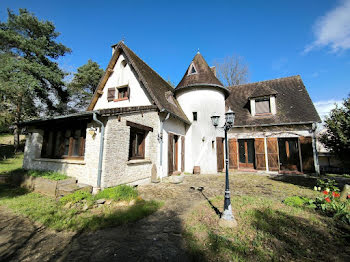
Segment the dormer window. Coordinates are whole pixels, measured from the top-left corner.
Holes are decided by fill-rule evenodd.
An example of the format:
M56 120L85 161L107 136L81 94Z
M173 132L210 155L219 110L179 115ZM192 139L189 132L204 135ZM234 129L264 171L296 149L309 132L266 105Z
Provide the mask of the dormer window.
M270 114L271 112L270 102L270 98L263 98L259 99L256 99L255 102L255 111L257 115L262 114Z
M258 116L271 115L269 114L275 115L276 113L276 98L273 94L272 96L266 97L254 98L250 98L250 105L251 115L254 116Z
M197 71L193 63L192 63L189 68L188 73L188 75L197 74Z

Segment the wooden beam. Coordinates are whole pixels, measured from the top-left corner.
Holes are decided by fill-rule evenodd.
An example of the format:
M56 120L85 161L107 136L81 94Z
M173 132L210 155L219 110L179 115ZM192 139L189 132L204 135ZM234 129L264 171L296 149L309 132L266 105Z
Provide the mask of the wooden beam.
M151 127L146 126L132 122L128 121L126 121L126 125L129 126L139 129L147 131L153 132L153 128Z

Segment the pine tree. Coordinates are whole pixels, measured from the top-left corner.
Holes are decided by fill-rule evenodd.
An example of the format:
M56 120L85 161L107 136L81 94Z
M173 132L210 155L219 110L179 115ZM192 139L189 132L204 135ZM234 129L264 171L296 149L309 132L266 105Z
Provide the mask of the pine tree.
M5 118L12 120L16 123L20 122L31 117L43 114L41 110L46 109L45 114L52 114L57 113L59 104L67 101L68 94L63 81L65 74L59 67L56 60L60 57L72 51L62 44L57 42L56 39L59 35L52 22L46 21L41 21L33 14L24 9L19 9L18 15L8 9L8 20L0 23L0 95L1 99L0 104L3 113L1 114L2 122L7 122ZM15 132L15 146L18 146L19 140L19 131L16 125Z

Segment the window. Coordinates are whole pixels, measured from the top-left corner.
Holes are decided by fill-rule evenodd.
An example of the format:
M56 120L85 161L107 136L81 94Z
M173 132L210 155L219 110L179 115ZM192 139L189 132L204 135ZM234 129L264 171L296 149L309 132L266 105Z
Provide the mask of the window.
M190 67L188 71L188 75L197 74L197 72L195 67L193 63L190 65Z
M144 159L145 157L145 143L146 131L131 127L130 130L130 140L129 155L129 159Z
M197 121L197 112L193 112L193 121Z
M265 98L263 99L259 99L255 100L255 108L256 114L267 114L271 113L270 104L270 100L269 98Z
M46 158L51 158L58 159L63 158L84 159L86 131L87 123L80 123L80 124L70 128L64 128L48 129L44 130L43 144L42 146L41 157Z
M124 88L119 88L118 91L118 99L127 98L128 98L128 87L122 87Z
M148 133L149 132L153 132L153 128L136 123L128 121L126 121L126 125L131 127L130 128L130 134L129 155L129 159L144 159L145 157L145 140Z

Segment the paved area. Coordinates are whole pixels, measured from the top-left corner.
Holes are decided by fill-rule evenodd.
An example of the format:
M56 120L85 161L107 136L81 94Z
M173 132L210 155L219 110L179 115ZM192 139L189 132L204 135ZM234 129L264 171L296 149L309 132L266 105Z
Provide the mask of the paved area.
M208 197L223 195L225 179L224 174L214 175L186 176L184 182L180 184L170 184L165 182L156 184L141 185L137 188L144 199L156 199L165 201L165 205L157 212L135 223L88 233L56 232L35 224L26 218L19 217L0 207L0 261L188 261L182 237L182 222L181 217L194 205ZM263 175L235 174L230 181L231 187L235 189L233 195L247 194L274 195L274 197L283 199L286 193L280 188L275 188L274 184L282 184ZM197 188L204 187L203 194L196 190L191 189L191 187ZM217 207L220 211L223 207Z

